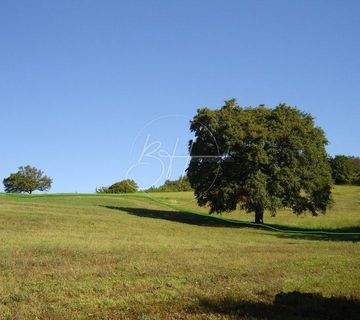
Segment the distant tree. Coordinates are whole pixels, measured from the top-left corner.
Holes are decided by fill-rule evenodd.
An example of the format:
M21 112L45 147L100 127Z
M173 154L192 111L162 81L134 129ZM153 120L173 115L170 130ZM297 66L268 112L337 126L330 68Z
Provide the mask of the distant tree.
M189 142L189 147L191 158L187 171L188 177L191 185L194 189L198 204L204 206L208 205L211 213L229 212L236 209L238 204L248 212L255 212L255 222L262 223L264 211L268 210L274 215L278 209L285 207L291 208L295 214L300 214L308 209L314 216L321 212L325 212L331 201L331 171L325 148L327 142L323 130L315 126L312 116L282 103L273 109L262 106L251 108L241 108L234 99L226 102L222 108L215 110L205 108L199 109L192 121L190 129L195 135L195 139Z
M5 188L5 192L10 193L27 193L31 194L33 191L37 190L42 191L46 191L50 189L52 183L52 179L44 175L42 171L34 167L30 166L20 166L18 172L10 174L10 176L4 179L3 182Z
M138 191L138 187L135 181L131 179L127 179L113 184L109 187L102 187L96 190L97 193L133 193Z
M336 155L335 157L330 159L331 166L332 172L332 177L333 179L335 184L351 184L353 181L355 177L356 171L355 172L355 167L350 158L350 157L343 155Z

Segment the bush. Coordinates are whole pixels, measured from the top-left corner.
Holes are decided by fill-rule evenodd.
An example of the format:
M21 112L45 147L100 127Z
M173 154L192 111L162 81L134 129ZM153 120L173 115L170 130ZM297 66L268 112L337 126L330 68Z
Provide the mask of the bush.
M134 193L138 191L138 187L135 181L131 179L127 179L113 184L109 187L101 187L95 191L98 193L111 193L115 194L120 193Z

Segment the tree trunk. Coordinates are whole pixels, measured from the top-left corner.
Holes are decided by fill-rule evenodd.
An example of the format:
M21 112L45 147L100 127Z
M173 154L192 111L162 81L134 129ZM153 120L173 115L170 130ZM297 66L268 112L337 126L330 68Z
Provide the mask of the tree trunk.
M262 224L263 224L263 216L264 212L263 210L259 210L255 212L255 223Z

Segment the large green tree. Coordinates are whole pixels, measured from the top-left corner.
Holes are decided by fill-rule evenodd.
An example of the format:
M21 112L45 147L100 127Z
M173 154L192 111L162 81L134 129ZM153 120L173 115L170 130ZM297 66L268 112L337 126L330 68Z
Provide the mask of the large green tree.
M4 179L3 182L5 188L5 192L10 193L27 193L31 194L33 191L37 190L42 191L46 191L50 189L52 183L52 179L47 176L40 170L34 167L28 165L28 166L20 166L18 172L10 174L10 176Z
M278 209L285 207L291 208L295 214L299 214L307 210L316 215L320 212L325 212L331 201L331 171L325 148L327 141L323 130L315 126L313 117L285 104L281 104L274 108L269 108L262 106L251 108L241 108L234 99L226 102L222 108L215 110L205 108L199 109L191 122L191 130L196 137L189 142L191 159L187 170L187 174L191 185L195 191L195 195L200 206L210 206L210 213L228 212L236 209L238 205L247 211L255 213L255 222L262 223L264 211L268 210L274 215Z

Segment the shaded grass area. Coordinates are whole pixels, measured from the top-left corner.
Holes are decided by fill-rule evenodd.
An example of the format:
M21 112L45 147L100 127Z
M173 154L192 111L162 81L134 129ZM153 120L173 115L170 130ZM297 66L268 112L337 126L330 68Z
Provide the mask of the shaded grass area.
M199 306L195 312L211 312L216 314L229 316L235 319L251 318L252 319L277 319L281 320L286 319L321 319L325 320L346 319L358 319L360 312L360 301L356 299L349 299L342 297L334 297L326 298L319 294L295 292L287 293L282 292L276 295L272 303L262 302L256 302L241 300L237 300L232 297L228 297L219 299L199 299Z
M360 188L357 186L335 186L333 193L334 203L325 215L321 214L314 218L310 213L302 214L298 216L293 214L290 210L280 210L275 217L272 217L269 212L265 212L265 218L264 222L271 225L293 228L298 227L303 229L318 230L335 230L356 231L360 229L360 217L359 213L360 201ZM184 192L185 193L169 193L149 194L148 196L152 198L157 199L182 208L188 211L193 211L208 214L208 208L202 208L197 206L196 201L192 195ZM238 208L236 211L219 216L230 219L253 222L254 218L253 214L246 213Z
M111 206L105 206L105 208L116 210L140 217L158 219L181 223L199 226L218 227L230 227L234 228L243 227L242 225L238 225L226 220L216 218L212 216L208 215L202 215L189 212L185 212L173 211L157 209L150 209L142 207L133 207Z
M216 227L222 227L239 228L250 227L259 229L263 229L267 231L274 231L284 233L280 236L289 236L301 238L305 237L309 239L315 238L317 239L347 241L360 241L360 227L355 227L332 229L312 230L307 228L283 226L272 224L266 224L262 225L254 223L245 222L220 218L214 216L195 213L183 210L173 207L175 211L156 210L152 209L128 207L106 206L106 208L116 210L140 217L166 220L175 222L201 226ZM160 204L168 206L165 202Z
M212 216L192 216L144 199L119 196L75 195L0 196L0 319L213 319L272 319L278 317L299 319L315 317L326 318L328 309L337 306L331 313L338 315L340 308L350 320L354 314L345 310L358 310L360 274L359 242L343 241L314 241L305 237L287 236L246 227L230 227L213 222ZM347 195L344 187L335 200L339 207L351 209L324 216L323 230L350 227L351 223L341 224L343 218L352 219L354 228L358 226L357 217L360 213L360 188ZM182 206L187 201L192 202L192 194L158 195L162 201L172 200L174 205L183 207L188 211L203 211L192 204ZM293 224L300 228L314 228L317 224L305 219ZM285 225L278 222L294 218L283 211L284 220L275 220L274 224ZM302 297L293 299L290 293L297 291ZM230 214L231 218L242 218L244 214ZM277 297L281 292L286 298ZM306 295L311 294L311 303Z

